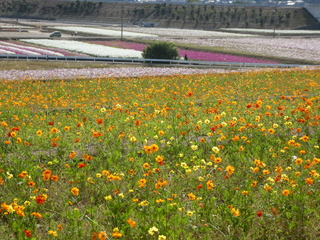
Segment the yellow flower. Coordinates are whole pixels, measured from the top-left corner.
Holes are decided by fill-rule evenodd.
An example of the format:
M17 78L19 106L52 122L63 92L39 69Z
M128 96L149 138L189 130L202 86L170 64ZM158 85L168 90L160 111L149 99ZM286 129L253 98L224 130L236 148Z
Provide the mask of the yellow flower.
M191 149L194 151L198 150L198 146L196 145L191 145Z
M57 236L58 236L57 232L52 230L50 230L49 229L48 234L56 237Z
M108 201L112 200L112 196L110 195L106 196L103 198L107 201Z
M137 205L141 206L146 206L150 203L146 200L143 201Z
M186 215L191 216L195 213L192 211L188 211L187 210Z

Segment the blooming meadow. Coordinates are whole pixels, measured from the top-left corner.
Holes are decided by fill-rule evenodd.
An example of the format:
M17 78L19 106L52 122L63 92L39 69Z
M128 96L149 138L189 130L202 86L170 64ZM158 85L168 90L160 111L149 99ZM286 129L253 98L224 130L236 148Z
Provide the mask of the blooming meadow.
M213 53L209 52L199 51L184 49L178 49L178 53L182 58L186 55L187 55L189 60L200 61L205 61L228 62L232 62L255 63L275 63L277 62L258 59L239 56L236 56L227 54ZM90 43L98 44L103 45L122 48L127 49L133 49L139 51L143 51L143 49L148 45L139 43L122 41L90 41Z
M80 68L82 69L74 68L70 69L70 68L63 69L63 68L56 69L42 70L6 70L0 71L0 79L13 80L36 80L59 79L67 79L71 80L76 78L81 79L85 78L126 77L149 76L154 76L173 75L180 74L180 75L193 74L221 73L233 71L240 71L238 70L233 70L214 68L209 69L189 68L167 67L114 67L112 68Z
M260 38L262 37L252 38L244 37L242 38L235 38L213 39L190 38L188 39L162 38L163 41L169 41L178 44L186 44L196 46L218 48L222 50L233 52L244 53L249 53L262 56L271 57L275 57L284 58L313 61L319 63L320 61L320 38L272 38L268 37Z
M113 57L136 58L141 58L141 52L139 51L128 49L123 49L111 47L95 44L86 43L86 42L67 40L63 40L41 39L24 39L20 41L29 43L36 44L44 46L51 47L73 51L78 53L82 53L102 57Z
M73 55L82 56L88 56L84 54L80 54L73 52L67 51L62 49L41 47L29 44L23 43L19 41L0 41L0 54L9 55L13 55L17 54L24 55L42 55L63 56L75 56Z
M278 70L208 74L104 78L65 80L29 81L1 80L0 85L1 90L0 111L0 229L3 239L158 239L260 239L311 239L320 232L319 213L320 209L319 178L320 155L319 146L320 109L319 105L320 69L294 69L284 71Z

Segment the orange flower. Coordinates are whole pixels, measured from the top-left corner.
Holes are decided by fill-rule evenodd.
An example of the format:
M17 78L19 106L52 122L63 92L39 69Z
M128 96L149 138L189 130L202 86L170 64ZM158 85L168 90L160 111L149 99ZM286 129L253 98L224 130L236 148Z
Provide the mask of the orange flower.
M301 165L303 162L304 161L300 158L297 158L295 161L295 162L297 165Z
M59 133L59 130L58 129L54 127L54 128L51 129L51 133Z
M310 178L306 178L305 182L310 185L314 184L314 179Z
M44 133L40 130L39 129L36 133L37 136L42 136L43 134Z
M96 138L104 135L102 134L104 133L94 131L93 133L92 131L92 136Z
M214 184L212 180L208 180L206 183L207 187L208 190L212 190L214 186Z
M51 170L47 169L42 173L42 176L43 180L47 181L50 180L52 172Z
M139 183L139 187L142 188L146 186L146 184L147 180L145 179L141 179L137 182Z
M58 175L51 175L51 180L54 181L58 181L59 179Z
M97 125L98 124L102 124L103 123L103 119L101 118L97 119L96 120Z
M15 138L17 136L16 132L9 132L8 134L8 138L9 137Z
M102 232L99 232L98 236L99 240L103 240L107 239L107 235L105 231L100 231Z
M116 238L121 238L123 236L122 233L118 232L114 232L113 231L112 236Z
M269 130L268 128L268 132L271 134L274 134L275 132L275 130L271 128Z
M65 126L64 129L65 131L69 131L70 130L70 126Z
M35 217L39 219L42 218L42 214L41 214L37 212L32 212L30 215Z
M285 190L282 191L282 193L284 196L288 196L290 194L290 190L285 189Z
M193 94L194 93L190 91L186 93L187 98L188 97L191 97Z
M226 167L226 172L227 170L228 175L232 175L234 173L235 169L233 166L230 165Z
M305 135L303 136L299 139L305 142L307 142L309 139L309 137Z
M78 196L79 194L79 189L76 187L74 187L70 190L71 192L74 196Z
M162 156L158 155L155 160L156 160L157 163L162 166L163 165L165 164L164 159L164 157Z
M93 156L86 154L85 153L82 157L83 160L86 161L91 161L93 158Z
M192 193L188 193L187 195L189 200L194 201L196 198L196 196Z
M136 126L141 126L142 122L143 121L137 120L135 120L134 123Z
M240 216L240 211L239 210L235 208L231 208L231 213L232 211L233 216L237 217Z
M150 164L148 163L144 163L142 166L143 168L148 169L150 168Z
M27 183L28 187L35 187L36 184L34 183L36 182L30 181Z
M19 175L18 173L18 177L22 178L26 178L24 177L28 176L28 172L26 171L22 171Z
M136 225L136 221L133 221L132 218L129 218L127 221L127 222L133 229Z
M76 156L76 152L75 151L71 151L73 152L69 153L69 159L72 159Z

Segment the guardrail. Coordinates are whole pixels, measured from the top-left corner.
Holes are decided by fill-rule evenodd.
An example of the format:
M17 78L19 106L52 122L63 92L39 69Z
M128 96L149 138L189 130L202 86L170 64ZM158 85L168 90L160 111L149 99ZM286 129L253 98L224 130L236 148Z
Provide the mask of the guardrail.
M282 64L260 63L256 63L234 62L222 62L200 61L193 61L161 59L151 59L129 58L120 58L98 57L89 57L67 56L63 56L41 55L0 55L0 59L17 60L28 60L51 61L74 61L103 62L114 63L137 64L148 64L157 65L162 64L179 66L210 67L222 67L245 68L288 68L305 66L307 65L289 64Z

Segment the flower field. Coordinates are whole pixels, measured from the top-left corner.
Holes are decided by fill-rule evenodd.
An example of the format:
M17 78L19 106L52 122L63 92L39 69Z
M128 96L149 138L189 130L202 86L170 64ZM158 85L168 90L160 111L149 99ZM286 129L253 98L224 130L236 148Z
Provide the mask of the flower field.
M163 38L162 41L169 41L175 43L192 45L196 46L211 47L217 47L224 50L230 51L234 51L240 53L249 53L264 56L270 56L284 58L306 60L311 61L320 62L320 38L270 38L266 37L262 38L261 37L253 38L243 37L245 38L236 38L214 39L209 39L193 38L185 39Z
M178 52L181 57L185 56L186 53L189 59L189 60L200 61L206 61L229 62L236 62L257 63L277 63L273 61L271 61L261 60L253 58L244 57L225 54L207 52L183 49L178 49ZM105 45L114 47L118 47L126 49L131 49L139 51L143 51L143 49L148 45L138 43L122 41L90 41L90 43L98 44L101 45Z
M79 41L65 40L38 39L25 39L20 41L35 44L42 45L47 47L51 47L73 51L78 53L82 53L96 56L107 57L141 58L141 52L139 51L128 49L123 49L105 46L96 44L92 44Z
M319 174L320 158L320 104L320 70L315 68L309 69L278 70L208 74L106 78L45 81L23 81L1 80L0 119L0 229L3 239L158 239L314 239L320 232L319 216L320 212Z
M16 41L0 41L0 54L9 55L13 55L17 54L24 55L42 55L63 56L71 56L75 55L80 56L84 56L84 54L79 54L72 52L66 51L62 49L50 48L46 48L33 45L29 45Z
M76 78L80 79L87 78L94 78L117 77L126 77L149 76L155 76L174 75L181 74L179 75L194 74L219 73L229 72L233 70L215 68L209 69L166 67L114 67L112 68L80 68L82 69L74 68L72 69L68 68L64 69L62 68L58 69L40 70L6 70L0 71L0 79L5 80L26 80L67 79L71 80Z

